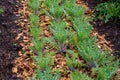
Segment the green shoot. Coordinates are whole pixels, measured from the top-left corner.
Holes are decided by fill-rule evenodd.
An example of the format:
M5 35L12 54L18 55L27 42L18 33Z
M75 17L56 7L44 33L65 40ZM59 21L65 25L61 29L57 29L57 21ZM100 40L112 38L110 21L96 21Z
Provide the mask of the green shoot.
M82 56L85 60L87 62L93 62L97 60L100 56L101 52L99 51L97 45L93 42L95 41L93 37L93 40L92 38L87 40L81 41L79 43L78 49L80 56Z
M59 0L55 1L57 0L45 0L45 4L46 6L49 10L49 12L46 12L48 16L51 16L55 18L56 19L60 19L60 18L64 12L64 7L59 5L60 1Z
M82 73L77 70L75 72L71 72L70 75L70 79L73 80L94 80L92 79L85 74Z
M104 20L106 24L106 22L107 22L112 18L119 18L120 19L119 11L120 12L119 0L114 0L116 1L109 1L104 3L98 4L99 5L95 8L96 14L95 12L95 17L98 19Z
M85 39L89 39L89 35L92 28L88 21L87 20L86 21L84 17L84 19L74 18L73 25L74 25L74 29L75 29L77 33L76 32L78 41L85 40Z
M51 65L53 64L53 60L50 54L51 53L45 53L45 55L43 55L40 53L39 53L38 57L34 57L34 59L36 63L38 68L42 71L44 71L48 69L51 69Z
M48 69L47 70L42 72L39 70L37 70L36 76L35 80L37 79L40 80L59 80L60 78L60 73L59 72L55 72L55 74L53 76L50 72L52 71Z
M38 10L40 3L40 1L38 0L29 0L28 4L30 8L36 12Z
M32 26L38 26L39 18L37 15L33 14L31 14L30 17L30 19Z
M68 53L70 53L70 54L66 54L66 62L70 69L70 70L74 70L77 66L78 68L83 66L83 64L79 61L77 61L77 57L78 55L72 51L67 50Z
M118 61L113 62L115 63L111 62L107 64L105 64L101 67L97 69L98 71L97 75L97 79L95 80L110 80L117 70L118 69L119 61Z
M55 40L59 46L59 50L60 52L64 52L65 44L68 39L69 39L69 35L72 35L68 33L70 32L67 28L66 30L67 26L66 28L66 23L62 21L54 21L51 25L50 29L53 34Z
M33 51L38 52L40 51L41 53L44 47L45 42L46 42L44 38L40 39L42 40L37 39L33 39L32 41L33 45L31 48Z
M37 39L39 37L40 33L40 31L38 27L31 27L30 30L31 34L34 39Z

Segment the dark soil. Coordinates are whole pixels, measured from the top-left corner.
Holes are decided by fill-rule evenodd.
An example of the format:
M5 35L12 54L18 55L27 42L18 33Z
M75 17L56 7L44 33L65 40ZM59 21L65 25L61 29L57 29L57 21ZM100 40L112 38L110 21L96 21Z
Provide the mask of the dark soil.
M83 0L84 2L84 4L85 2L87 6L92 9L96 6L98 5L96 4L99 4L103 2L106 2L108 0Z
M96 25L95 23L94 27L97 31L99 34L100 35L105 35L105 39L108 41L110 41L110 46L113 50L114 55L120 58L120 20L114 21L116 20L112 20L107 23L106 24L101 21L96 21Z
M22 47L18 45L18 42L20 42L15 40L15 39L17 35L17 34L21 32L21 27L17 25L18 24L14 22L16 21L20 18L13 12L17 12L17 8L18 8L16 5L20 4L16 1L18 0L0 0L0 7L4 9L4 13L1 15L0 16L0 80L20 80L20 78L17 78L16 74L12 73L12 68L14 65L14 61L17 56L18 58L18 51L21 50Z
M111 19L108 23L104 23L104 21L98 20L94 22L96 24L93 24L93 25L95 29L96 31L97 29L97 33L101 36L101 35L105 35L105 39L109 42L110 42L110 46L109 44L110 48L112 48L114 55L120 58L120 20L115 19ZM107 1L109 0L83 0L86 4L88 7L94 11L95 10L93 10L95 6L98 6L96 5Z

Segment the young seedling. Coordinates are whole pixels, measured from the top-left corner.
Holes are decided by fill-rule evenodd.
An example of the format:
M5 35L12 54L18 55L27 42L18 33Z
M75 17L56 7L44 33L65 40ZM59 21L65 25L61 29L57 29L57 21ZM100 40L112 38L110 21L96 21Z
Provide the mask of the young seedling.
M54 53L44 53L46 54L39 53L39 55L33 58L35 60L37 67L36 73L34 79L36 80L36 79L40 80L38 79L43 80L59 80L60 76L59 72L54 72L54 74L51 74L51 71L53 63L53 58L50 56Z
M95 41L93 37L93 40L91 37L90 39L82 41L79 42L78 51L79 51L79 55L83 57L82 58L88 63L88 66L90 69L97 66L96 65L97 58L98 60L101 54L100 50L99 52L97 45L93 42Z
M66 45L65 45L67 40L69 40L69 36L72 34L68 34L71 32L67 29L66 24L66 23L62 21L55 21L53 22L52 23L50 29L53 34L54 38L56 42L59 46L59 52L65 52Z
M46 7L50 10L46 12L47 15L55 19L56 20L61 19L59 18L63 15L64 11L64 7L58 4L61 2L59 0L55 1L57 0L46 0L45 3Z
M44 71L48 69L51 69L51 65L53 64L53 60L50 54L51 53L45 53L44 55L40 52L39 51L39 55L35 57L34 58L34 59L36 63L38 68L42 71Z
M97 68L98 72L97 73L97 79L95 80L110 80L117 70L118 69L119 61L117 60L118 61L108 63L103 65L102 67Z
M32 14L30 16L30 21L32 26L37 27L38 25L39 19L38 15Z
M68 50L67 49L67 53L68 53L70 54L66 54L66 62L71 71L74 71L76 69L74 68L79 68L83 66L83 65L79 60L78 62L77 57L78 55L72 51Z
M72 18L76 17L79 17L84 14L85 10L83 7L74 6L70 8L66 8L66 12L68 17L74 17Z
M70 79L73 80L93 80L93 79L89 77L85 74L80 72L77 70L75 72L71 72L70 75Z
M30 8L35 12L33 13L36 13L39 7L41 1L37 0L29 0L28 4Z
M120 12L119 0L111 1L113 0L109 1L108 1L104 3L102 3L98 5L97 6L95 9L95 18L98 19L106 21L104 22L106 23L111 19L113 18L118 19L120 19L119 11Z
M74 18L73 25L74 28L76 32L76 36L78 41L83 41L81 40L89 39L89 35L91 31L92 27L89 23L90 22L86 19L85 18L85 17L81 18Z
M60 73L58 72L54 72L56 73L52 75L51 72L51 70L47 69L47 70L42 72L39 70L37 70L36 78L34 78L34 80L38 79L39 80L59 80L60 78Z

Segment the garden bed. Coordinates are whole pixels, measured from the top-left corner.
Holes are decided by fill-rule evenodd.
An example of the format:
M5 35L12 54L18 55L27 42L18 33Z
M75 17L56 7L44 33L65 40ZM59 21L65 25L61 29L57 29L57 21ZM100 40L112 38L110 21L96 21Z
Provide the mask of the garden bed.
M63 45L67 47L60 46L58 49L56 46L51 45L51 42L55 40L51 39L53 40L48 40L51 36L53 36L56 38L54 43L59 44L59 40L55 35L55 34L54 30L58 30L59 29L53 27L55 23L55 25L57 25L54 21L53 17L51 19L51 15L48 15L43 12L38 11L35 15L38 15L40 12L38 23L38 25L32 23L32 19L30 17L32 13L34 15L34 9L30 9L31 6L28 6L28 0L11 0L3 1L5 0L0 0L0 8L3 8L4 12L0 16L0 79L3 80L25 80L29 77L31 78L35 76L36 77L40 77L35 75L36 74L36 70L40 70L40 73L45 76L47 73L42 72L42 71L47 70L43 68L41 71L41 67L38 67L37 64L39 65L37 61L37 59L41 59L47 61L47 60L46 56L50 58L51 60L49 63L48 68L50 65L51 72L48 74L52 74L52 76L57 75L57 71L61 74L60 80L70 80L71 76L70 75L78 73L78 74L80 73L75 70L81 71L80 72L84 73L79 75L83 76L80 78L88 77L87 79L91 80L96 78L97 74L92 74L91 69L95 67L96 67L95 63L89 63L89 61L85 60L83 56L77 56L79 55L79 51L80 49L77 50L76 44L79 42L76 40L76 36L74 36L74 41L75 39L74 46L73 43L66 43ZM119 54L120 48L120 21L119 19L114 21L112 20L106 23L105 24L102 20L98 20L96 21L92 20L91 19L90 24L92 24L93 28L90 33L90 38L95 35L96 39L96 42L100 50L107 51L109 50L115 57L115 59L119 59L120 57L120 52ZM98 4L104 2L102 1L94 1L96 0L91 1L89 0L85 1L77 0L76 2L80 7L81 5L86 9L85 11L85 15L89 17L93 16L93 8ZM36 38L31 31L31 29L32 25L38 26L37 29L40 29L41 33L40 31L39 39L42 39L42 37L48 38L47 41L49 42L44 44L44 48L34 49L35 44L32 40L36 39ZM68 30L72 31L72 22L71 18L65 18L67 17L62 15L60 19L60 21L66 19L65 21L68 22L68 26L70 27ZM74 63L76 64L80 64L81 62L81 65L73 66L72 64L72 68L68 65L67 59L71 59L71 58L78 63ZM120 67L115 73L112 80L116 80L118 76L120 73ZM47 9L41 2L40 10L45 8L45 11L49 11L49 6ZM43 53L42 57L37 53ZM75 53L77 55L72 55L71 53ZM51 26L52 21L53 22L52 27L48 27ZM41 41L39 45L43 45ZM71 36L70 34L67 38ZM82 44L83 43L79 43L79 45ZM59 19L58 18L58 22L59 24ZM36 61L34 58L35 55ZM58 26L60 26L61 22ZM29 46L33 46L32 48ZM72 32L68 32L71 33L72 35ZM45 80L44 77L43 80ZM36 51L39 50L41 51ZM74 56L73 58L71 57ZM52 62L53 59L53 64ZM76 71L75 73L73 72Z

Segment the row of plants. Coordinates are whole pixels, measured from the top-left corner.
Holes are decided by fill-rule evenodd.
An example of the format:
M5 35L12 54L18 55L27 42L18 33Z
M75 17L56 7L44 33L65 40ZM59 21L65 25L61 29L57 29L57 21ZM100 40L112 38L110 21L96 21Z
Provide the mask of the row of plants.
M29 48L33 51L32 52L36 54L36 55L33 56L33 59L36 64L36 69L37 67L35 74L34 76L33 74L32 80L58 80L60 76L59 73L59 72L56 71L54 74L51 74L52 66L51 66L53 63L52 55L55 55L51 52L44 52L44 46L46 42L46 40L44 36L40 36L42 32L42 29L39 25L38 27L39 22L39 18L40 14L39 13L39 9L41 2L40 0L29 0L29 3L28 3L31 13L29 17L31 25L30 32L30 33L32 37L32 42L33 46Z
M32 80L60 80L61 74L59 71L60 70L53 71L52 65L54 65L54 61L52 57L56 53L64 54L64 56L66 60L67 65L69 68L68 72L70 72L70 74L69 75L71 80L107 80L112 79L113 74L114 75L118 68L119 62L118 60L115 60L114 56L111 55L109 51L105 51L107 52L98 49L98 47L96 43L96 38L90 36L90 33L92 29L92 25L88 22L92 19L89 17L84 15L85 11L85 10L82 6L80 7L77 6L75 0L46 0L42 1L38 0L29 0L29 4L30 10L32 13L30 16L30 20L31 24L30 32L32 36L32 42L34 46L31 47L31 50L37 55L34 55L33 59L35 62L37 67L36 72L36 73L32 78ZM51 21L49 25L49 28L52 33L52 36L48 38L39 35L42 33L42 29L39 25L38 27L39 21L39 17L40 15L39 10L51 18ZM44 47L46 43L48 43L54 47L55 51L53 52L45 52L45 51ZM67 48L70 47L70 44L74 46L74 48L72 49ZM84 67L86 71L85 73L81 72L81 71ZM44 8L40 8L40 5L44 5L46 7ZM89 75L87 75L87 70L91 72L91 74ZM80 59L81 57L84 61L84 64L83 61L82 63Z

